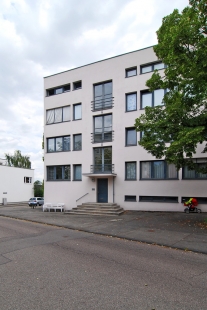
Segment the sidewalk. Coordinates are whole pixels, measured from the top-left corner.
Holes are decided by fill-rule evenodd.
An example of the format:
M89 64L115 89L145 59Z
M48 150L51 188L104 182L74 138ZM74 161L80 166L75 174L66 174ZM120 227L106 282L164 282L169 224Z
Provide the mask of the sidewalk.
M183 213L165 212L153 212L127 211L122 215L118 217L112 216L93 216L71 215L58 212L42 212L42 207L38 207L34 210L27 206L8 206L0 206L0 216L4 216L8 217L53 225L92 233L128 239L131 240L175 248L185 250L193 251L207 254L207 225L203 225L205 219L207 219L207 213L202 213L198 214L194 213L187 214Z

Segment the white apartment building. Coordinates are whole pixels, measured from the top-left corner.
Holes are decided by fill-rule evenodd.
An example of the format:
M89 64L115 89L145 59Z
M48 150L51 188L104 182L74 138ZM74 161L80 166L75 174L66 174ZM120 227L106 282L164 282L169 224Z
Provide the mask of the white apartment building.
M194 171L190 171L185 167L177 172L174 165L169 165L163 160L157 160L144 150L137 142L141 138L134 128L135 119L143 113L146 106L154 106L162 104L162 100L165 90L160 89L150 93L145 84L155 69L163 70L164 66L157 58L152 47L149 47L59 73L44 78L44 123L45 151L44 159L45 167L45 183L44 191L45 201L54 203L63 202L68 210L84 202L113 202L118 204L126 210L165 211L184 211L183 200L190 197L197 197L202 211L207 211L207 196L206 192L207 180L207 175L199 174ZM206 159L199 146L195 159L198 165L203 163Z

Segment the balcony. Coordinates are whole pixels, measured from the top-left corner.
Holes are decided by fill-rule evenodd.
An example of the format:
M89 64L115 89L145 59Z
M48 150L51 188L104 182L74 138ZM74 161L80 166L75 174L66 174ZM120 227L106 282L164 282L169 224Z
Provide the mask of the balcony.
M109 97L107 98L95 99L95 101L91 101L91 111L97 111L101 110L110 109L114 106L114 97Z
M91 168L90 171L91 174L109 174L114 173L114 164L97 164L95 165L91 165L90 168Z
M97 143L112 142L114 137L114 131L106 131L104 132L99 132L91 133L91 137L92 143Z

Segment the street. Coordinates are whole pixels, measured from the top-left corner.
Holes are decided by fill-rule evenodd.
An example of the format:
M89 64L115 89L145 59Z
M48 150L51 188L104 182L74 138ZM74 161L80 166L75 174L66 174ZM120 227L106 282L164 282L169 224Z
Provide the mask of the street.
M190 309L197 310L205 310L207 302L207 255L134 242L122 239L96 235L54 226L29 222L21 220L0 217L0 309L4 310L45 309L56 310L103 309L174 310Z

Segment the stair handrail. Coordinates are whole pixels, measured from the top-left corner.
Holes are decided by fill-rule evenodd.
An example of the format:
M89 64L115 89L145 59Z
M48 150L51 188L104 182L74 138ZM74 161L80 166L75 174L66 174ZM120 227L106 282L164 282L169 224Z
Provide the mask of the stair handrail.
M76 202L87 195L88 194L90 193L87 193L85 194L76 200Z

